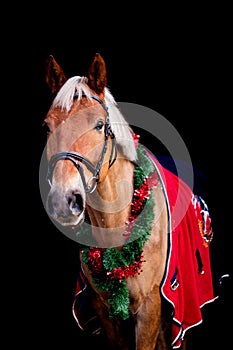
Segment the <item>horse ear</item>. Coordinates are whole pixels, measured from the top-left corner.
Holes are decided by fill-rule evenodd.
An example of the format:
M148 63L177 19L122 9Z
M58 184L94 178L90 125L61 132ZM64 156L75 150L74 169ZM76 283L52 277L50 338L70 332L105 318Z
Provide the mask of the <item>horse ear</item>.
M48 58L47 57L45 69L46 67L46 82L50 89L52 93L52 94L56 94L62 86L67 80L62 68L60 66L56 61L52 55L51 54Z
M97 93L100 94L102 93L106 85L107 81L106 65L104 60L100 54L96 53L92 63L89 68L87 78L88 76L88 83L89 87Z

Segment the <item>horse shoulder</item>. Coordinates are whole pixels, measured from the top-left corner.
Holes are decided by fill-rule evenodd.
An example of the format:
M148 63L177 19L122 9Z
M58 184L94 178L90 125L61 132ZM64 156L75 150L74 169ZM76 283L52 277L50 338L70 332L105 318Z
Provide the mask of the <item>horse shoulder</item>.
M143 261L142 269L139 274L128 279L127 282L132 302L133 313L141 306L143 302L154 294L158 295L166 264L167 254L168 224L168 216L166 203L163 191L160 185L159 185L153 189L155 201L154 210L154 218L151 232L149 240L145 244L143 248ZM152 297L154 303L157 303L158 299L160 305L160 296L157 297Z

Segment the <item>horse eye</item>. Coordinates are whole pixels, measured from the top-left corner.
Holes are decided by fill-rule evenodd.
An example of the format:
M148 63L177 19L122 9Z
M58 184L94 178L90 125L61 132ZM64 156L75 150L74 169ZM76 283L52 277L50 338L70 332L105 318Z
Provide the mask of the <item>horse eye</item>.
M103 120L99 120L96 125L95 128L96 130L101 131L104 125L104 121Z

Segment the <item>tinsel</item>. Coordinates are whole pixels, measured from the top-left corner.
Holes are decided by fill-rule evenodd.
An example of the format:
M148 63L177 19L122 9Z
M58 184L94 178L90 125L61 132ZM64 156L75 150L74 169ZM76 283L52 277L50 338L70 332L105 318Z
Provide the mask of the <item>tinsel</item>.
M125 233L126 241L120 250L114 247L105 249L94 247L81 246L83 262L87 264L92 274L93 280L97 289L109 292L109 296L110 316L115 316L126 320L129 316L129 294L126 282L126 278L131 277L142 272L143 258L143 246L149 238L152 226L154 215L153 209L154 205L154 199L150 190L148 183L152 186L156 185L158 180L153 173L154 169L150 161L146 155L142 146L139 143L137 149L139 163L134 167L134 192L131 207L131 214L126 223L126 228Z

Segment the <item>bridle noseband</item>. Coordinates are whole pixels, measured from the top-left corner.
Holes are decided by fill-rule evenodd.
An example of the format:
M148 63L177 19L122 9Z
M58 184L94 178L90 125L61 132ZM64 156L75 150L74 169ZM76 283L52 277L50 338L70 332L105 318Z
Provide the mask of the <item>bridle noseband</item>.
M53 155L50 160L48 165L47 180L51 187L52 183L52 176L56 163L60 160L68 160L72 162L79 172L81 176L85 189L87 193L91 193L95 190L98 183L100 179L100 172L104 158L107 148L109 136L112 140L112 147L109 162L109 169L115 161L117 156L117 152L115 136L113 132L110 124L108 108L106 105L98 96L91 94L92 98L99 102L106 112L107 113L105 125L105 138L103 148L98 163L95 165L82 155L76 152L68 150L69 151L61 151ZM86 182L82 165L80 163L84 164L87 168L93 175L87 182ZM74 95L74 98L77 98L77 95ZM83 97L87 96L83 94Z

